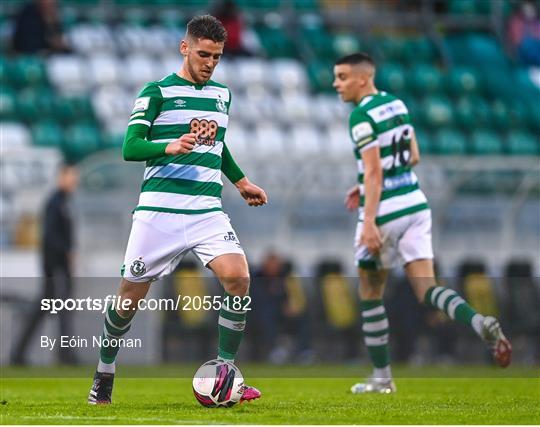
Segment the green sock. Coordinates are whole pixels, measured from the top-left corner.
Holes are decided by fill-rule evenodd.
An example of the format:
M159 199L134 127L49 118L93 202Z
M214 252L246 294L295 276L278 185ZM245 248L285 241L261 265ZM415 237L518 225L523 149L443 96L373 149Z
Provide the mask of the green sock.
M116 310L111 305L108 309L106 313L102 338L103 344L100 349L100 360L104 363L110 364L115 361L119 348L118 344L116 343L116 339L120 338L128 332L130 328L134 313L127 318L120 316Z
M218 322L219 341L218 348L218 358L226 360L234 360L238 351L241 342L243 337L246 321L246 310L233 310L233 296L225 292L222 306L220 310ZM225 298L228 298L228 307L226 307Z
M360 304L362 312L362 328L364 335L364 340L371 360L375 368L384 368L390 365L389 347L388 345L389 329L389 325L384 306L382 300L362 300Z
M453 290L451 289L439 286L435 286L428 289L425 295L424 300L425 305L435 308L444 312L453 320L455 320L465 325L472 327L476 332L480 334L481 324L483 317L476 312L468 303Z

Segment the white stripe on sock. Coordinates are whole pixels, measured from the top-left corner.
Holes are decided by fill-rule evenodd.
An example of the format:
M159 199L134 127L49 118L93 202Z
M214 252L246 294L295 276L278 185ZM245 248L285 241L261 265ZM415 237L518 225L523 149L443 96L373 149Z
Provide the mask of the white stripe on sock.
M437 299L437 307L442 310L444 310L444 304L448 298L449 298L453 295L455 295L454 291L450 289L445 289L439 296Z
M384 345L388 343L388 334L386 334L379 337L372 337L366 336L364 337L365 343L368 346L379 346Z
M463 298L462 298L458 296L451 301L450 302L447 309L448 316L453 320L455 320L455 312L458 306L465 302Z
M218 324L220 325L231 330L240 332L244 330L246 322L237 321L233 321L220 316L219 315Z
M387 329L388 329L389 325L388 319L384 319L376 322L364 322L362 328L364 332L374 332L381 331Z
M438 296L444 289L443 287L437 287L432 291L431 298L431 302L433 306L436 306L436 300Z
M362 311L362 317L371 317L385 313L385 309L384 306L381 305L381 306L373 308L368 310Z

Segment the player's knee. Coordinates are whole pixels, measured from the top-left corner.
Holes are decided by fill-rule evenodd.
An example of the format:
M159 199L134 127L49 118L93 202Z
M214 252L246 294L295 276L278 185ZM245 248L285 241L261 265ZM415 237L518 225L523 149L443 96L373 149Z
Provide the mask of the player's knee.
M382 286L370 287L372 286L362 286L360 289L360 296L362 300L367 300L382 299L383 295L383 290Z
M226 292L231 295L238 296L243 296L247 295L249 290L250 278L248 274L243 275L231 276L221 278L221 281Z

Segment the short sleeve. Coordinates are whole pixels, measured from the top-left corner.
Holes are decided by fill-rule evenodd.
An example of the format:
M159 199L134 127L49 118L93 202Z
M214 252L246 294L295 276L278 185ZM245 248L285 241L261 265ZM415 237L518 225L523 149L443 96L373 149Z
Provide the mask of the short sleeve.
M128 125L129 126L136 124L142 124L151 127L154 120L156 119L160 112L163 99L159 87L154 83L148 83L141 91L135 101Z
M349 123L350 131L350 135L357 149L361 151L379 144L372 119L364 112L358 108L357 108L351 113Z

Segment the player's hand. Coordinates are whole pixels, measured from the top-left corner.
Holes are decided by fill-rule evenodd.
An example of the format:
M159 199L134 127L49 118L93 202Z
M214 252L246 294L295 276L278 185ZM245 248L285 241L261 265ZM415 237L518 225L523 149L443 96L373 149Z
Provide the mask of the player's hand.
M268 200L267 196L264 190L256 185L252 183L245 177L234 184L238 189L241 195L247 202L249 206L260 206L266 204Z
M165 154L172 155L187 154L191 152L195 146L196 140L196 133L189 133L183 135L179 138L175 140L168 144L165 150Z
M373 220L364 221L360 242L362 244L366 246L369 252L373 255L378 255L379 252L382 245L382 240L380 236L380 233L378 228Z
M360 193L358 185L355 185L349 189L346 195L345 201L344 202L347 210L351 211L355 210L359 207L360 197Z

